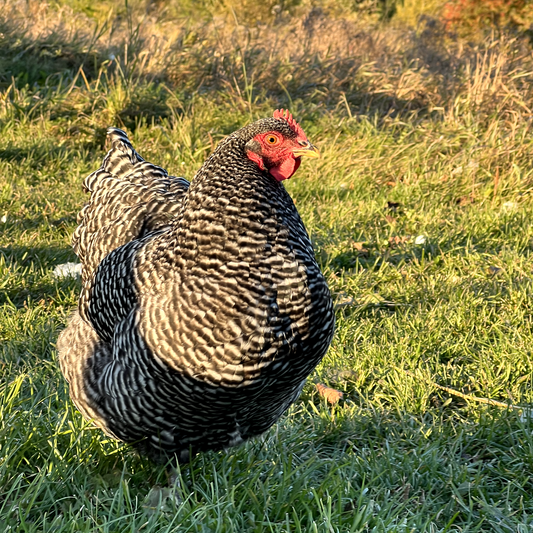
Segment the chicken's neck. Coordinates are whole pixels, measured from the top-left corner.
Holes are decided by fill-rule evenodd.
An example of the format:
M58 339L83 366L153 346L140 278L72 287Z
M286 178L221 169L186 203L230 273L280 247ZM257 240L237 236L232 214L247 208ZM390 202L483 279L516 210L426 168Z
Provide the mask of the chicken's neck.
M199 264L216 266L231 261L244 261L248 263L255 261L281 246L291 248L290 241L295 238L307 242L308 237L292 200L283 186L265 171L260 171L256 164L243 156L242 146L225 145L225 149L216 151L206 162L192 182L181 211L169 233L159 239L161 263L167 265L175 259L184 269Z
M263 224L265 219L276 218L279 224L284 224L284 219L295 212L294 204L282 184L267 172L259 169L256 163L247 158L244 152L244 141L237 141L220 147L205 163L192 182L184 203L181 215L178 219L178 226L210 225L216 235L221 227L225 227L227 239L232 236L227 233L239 228L243 231L260 231L258 225Z

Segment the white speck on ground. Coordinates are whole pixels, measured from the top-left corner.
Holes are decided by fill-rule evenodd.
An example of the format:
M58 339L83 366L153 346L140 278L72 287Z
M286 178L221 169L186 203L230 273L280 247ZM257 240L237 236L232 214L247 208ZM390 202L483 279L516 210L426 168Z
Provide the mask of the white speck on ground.
M505 211L512 211L516 209L517 209L518 205L516 202L512 201L507 201L503 203L502 208Z
M53 272L53 276L57 278L63 278L71 276L75 277L81 275L82 267L81 263L66 262L68 263L58 265L54 268Z

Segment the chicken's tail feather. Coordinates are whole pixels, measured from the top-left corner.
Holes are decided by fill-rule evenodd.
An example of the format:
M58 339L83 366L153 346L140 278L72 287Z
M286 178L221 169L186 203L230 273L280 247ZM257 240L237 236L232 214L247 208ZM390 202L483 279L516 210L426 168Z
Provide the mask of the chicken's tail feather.
M107 133L111 147L104 159L100 168L88 176L84 181L84 187L91 195L88 203L80 212L78 216L79 225L73 235L72 244L83 265L83 276L85 281L91 278L95 270L104 257L116 248L151 233L166 228L179 211L183 197L189 184L187 180L170 176L165 170L146 161L137 153L124 131L117 128L108 128Z
M144 162L144 159L136 152L127 135L124 131L118 128L111 127L107 129L107 139L111 147L104 159L101 168L90 174L84 181L84 187L87 192L94 192L102 179L111 176L118 178L125 178L132 171L134 166L139 163Z

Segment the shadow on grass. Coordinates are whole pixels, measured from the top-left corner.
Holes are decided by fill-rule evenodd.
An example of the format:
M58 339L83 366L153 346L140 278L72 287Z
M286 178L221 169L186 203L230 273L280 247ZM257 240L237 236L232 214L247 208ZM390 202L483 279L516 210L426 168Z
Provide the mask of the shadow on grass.
M86 71L86 76L92 78L96 74L98 66L103 60L101 53L90 47L88 43L79 34L69 35L63 35L57 32L51 32L45 37L32 38L26 34L26 30L14 20L2 20L0 24L0 87L8 87L15 79L15 86L20 89L26 85L44 85L50 76L62 77L66 76L72 78L83 64Z
M77 261L76 256L69 245L60 246L39 244L34 246L24 245L11 245L0 247L0 255L4 257L6 263L10 263L19 267L51 268L56 265L69 261Z
M12 304L18 309L24 308L37 302L43 303L53 300L57 300L59 292L74 290L78 293L81 289L81 279L73 277L67 277L65 278L59 278L54 282L43 280L33 283L27 283L28 286L23 288L18 287L12 288L7 287L0 292L0 305L6 304Z
M55 161L65 159L69 151L66 147L40 143L36 143L23 148L9 145L5 148L0 150L0 160L11 162L21 163L25 161L31 161L34 168L39 163L44 164L50 161Z
M17 307L24 307L30 301L38 301L45 299L56 298L59 289L67 289L80 286L80 281L73 277L59 278L53 281L45 274L57 265L68 262L79 262L70 246L48 246L44 245L32 246L20 246L10 245L5 247L0 247L0 259L6 264L7 270L4 277L5 281L0 296L0 304L11 302Z

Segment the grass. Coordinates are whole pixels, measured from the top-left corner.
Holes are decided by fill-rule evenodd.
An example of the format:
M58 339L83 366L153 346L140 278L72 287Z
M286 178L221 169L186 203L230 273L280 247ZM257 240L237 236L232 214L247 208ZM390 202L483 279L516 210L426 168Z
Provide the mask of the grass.
M387 26L331 4L319 9L295 1L265 20L251 21L253 2L248 0L242 14L233 3L120 3L110 0L93 6L81 0L48 4L4 1L0 21L0 530L23 532L243 532L527 532L533 527L533 423L530 411L484 405L438 389L437 384L468 395L526 407L532 403L533 301L532 154L533 61L529 41L511 33L492 34L472 43L448 33L436 18L425 17L415 30L402 21L414 16L406 6ZM226 452L201 454L182 473L182 504L149 501L151 487L166 484L165 471L90 426L73 407L58 367L54 343L77 299L79 280L52 276L54 266L76 259L68 243L84 198L80 183L103 157L106 125L125 126L142 156L190 179L221 137L244 124L288 105L324 155L318 162L307 162L287 185L313 239L317 256L338 302L336 336L329 353L287 415L262 438ZM331 407L316 392L317 381L345 392L343 401Z

